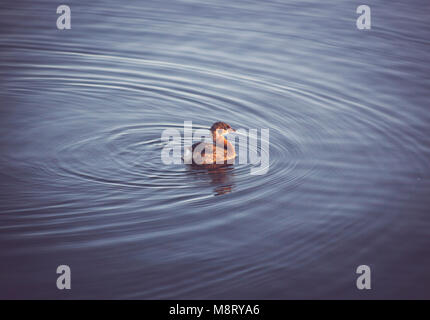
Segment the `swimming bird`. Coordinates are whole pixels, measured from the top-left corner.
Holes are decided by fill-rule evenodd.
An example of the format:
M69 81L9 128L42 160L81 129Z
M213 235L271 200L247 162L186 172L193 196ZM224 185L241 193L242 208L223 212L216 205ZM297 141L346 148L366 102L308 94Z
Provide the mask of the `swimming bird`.
M216 122L211 126L210 131L213 139L212 143L198 142L192 145L191 150L186 150L184 158L192 156L192 160L193 164L203 165L212 164L224 164L227 160L232 160L236 157L236 153L234 147L225 137L225 135L236 131L231 126L224 122Z

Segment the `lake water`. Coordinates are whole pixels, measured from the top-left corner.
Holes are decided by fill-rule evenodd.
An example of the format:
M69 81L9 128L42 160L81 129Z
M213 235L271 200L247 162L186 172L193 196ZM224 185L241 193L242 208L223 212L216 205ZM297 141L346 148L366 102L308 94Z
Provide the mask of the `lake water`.
M71 30L56 30L58 1L32 1L1 1L0 15L0 297L5 298L225 299L368 298L430 298L430 90L430 3L426 1L371 1L372 30L357 30L356 1L71 1ZM162 131L171 127L182 131L184 121L192 121L195 128L208 128L218 119L238 128L270 129L270 169L265 175L250 175L250 164L237 164L218 170L195 169L183 164L167 165L161 161ZM372 269L372 289L360 291L356 286L356 267L365 264ZM56 289L57 265L69 265L72 273L72 290Z

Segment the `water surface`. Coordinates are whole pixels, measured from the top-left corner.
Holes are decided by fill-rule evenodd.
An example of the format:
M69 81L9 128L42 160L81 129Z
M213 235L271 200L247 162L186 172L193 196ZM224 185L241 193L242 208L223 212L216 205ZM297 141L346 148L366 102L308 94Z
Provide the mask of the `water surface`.
M372 30L357 31L354 1L71 1L72 30L56 30L56 1L32 1L2 1L0 9L0 298L17 298L214 299L359 298L430 298L430 199L430 133L429 1L372 1ZM184 121L192 121L195 128L207 128L218 119L238 128L270 128L270 169L266 175L250 175L250 165L239 164L216 170L194 169L184 165L165 165L161 160L162 130L171 128L182 129ZM357 265L368 264L372 270L372 291L358 291L355 285ZM56 290L56 268L63 263L72 269L72 291Z

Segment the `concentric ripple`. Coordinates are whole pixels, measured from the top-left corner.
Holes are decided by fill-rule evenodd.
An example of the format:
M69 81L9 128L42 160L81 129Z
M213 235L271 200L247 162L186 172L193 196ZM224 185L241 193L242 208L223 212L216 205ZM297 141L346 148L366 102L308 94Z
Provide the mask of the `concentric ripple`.
M57 297L51 291L38 288L52 287L52 279L45 276L59 264L70 263L81 286L76 298L157 298L264 298L351 297L351 269L364 262L387 272L379 284L380 292L399 296L403 288L420 290L408 276L425 277L430 263L422 248L428 247L428 190L430 145L428 135L428 67L425 13L415 12L421 19L409 19L410 34L395 24L400 19L377 19L381 25L369 32L359 32L353 27L350 4L255 2L244 4L229 2L185 1L124 3L109 1L101 8L96 2L73 2L73 29L58 31L52 21L55 11L49 1L39 1L33 9L6 2L1 12L0 71L2 104L0 108L0 160L1 186L0 261L7 261L6 288L26 287L30 297ZM166 144L161 135L168 128L183 133L184 121L192 121L194 129L207 129L216 121L228 122L234 129L269 129L269 167L265 175L250 174L259 164L238 164L213 168L163 163L161 153ZM394 3L391 10L374 10L389 17L413 10ZM415 261L413 268L403 261Z
M16 64L9 86L16 91L24 87L35 95L52 88L54 83L60 88L52 92L52 96L73 101L74 105L63 106L69 113L59 110L36 124L34 131L52 127L54 122L81 131L74 134L62 133L57 142L51 145L40 166L51 177L59 176L61 181L84 181L87 185L97 184L96 188L123 190L129 188L143 189L140 196L149 197L152 210L171 208L205 207L208 212L218 212L252 198L256 201L269 197L288 199L291 193L309 178L321 185L338 179L336 155L344 153L351 145L341 145L340 134L354 141L354 134L360 133L359 139L366 140L366 131L371 139L378 133L378 141L401 147L409 137L407 133L390 130L383 112L351 101L344 97L316 92L305 86L272 82L212 69L151 60L89 54L77 54L57 51L56 55L68 61L69 65L49 64ZM270 161L268 173L261 175L251 175L251 164L238 164L217 170L180 165L166 165L161 160L161 151L167 144L160 139L164 129L176 129L182 133L183 121L194 121L193 129L207 128L216 120L228 121L234 128L255 129L270 128ZM228 213L215 217L215 225L229 223ZM231 193L236 195L222 201L210 200L214 195L226 195ZM361 159L352 159L350 163L341 163L343 167L361 165ZM109 97L110 110L106 110L105 97ZM32 50L32 54L41 55L46 53ZM367 154L367 161L371 161L372 155ZM356 140L357 145L368 142ZM127 236L123 241L134 241ZM21 75L20 68L26 71Z

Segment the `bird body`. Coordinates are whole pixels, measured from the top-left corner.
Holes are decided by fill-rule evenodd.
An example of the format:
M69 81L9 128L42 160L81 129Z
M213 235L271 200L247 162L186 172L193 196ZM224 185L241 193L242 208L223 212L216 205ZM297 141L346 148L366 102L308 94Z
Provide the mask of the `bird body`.
M234 146L223 136L227 134L235 131L231 126L223 122L217 122L212 125L210 130L212 134L213 143L202 142L198 142L192 145L191 150L187 150L184 157L188 157L192 156L192 160L193 164L203 165L212 164L218 164L231 163L236 156Z

